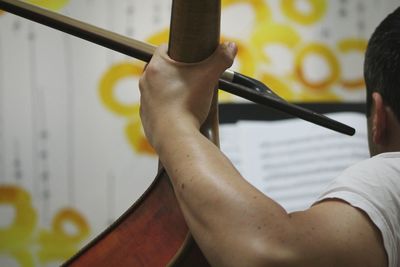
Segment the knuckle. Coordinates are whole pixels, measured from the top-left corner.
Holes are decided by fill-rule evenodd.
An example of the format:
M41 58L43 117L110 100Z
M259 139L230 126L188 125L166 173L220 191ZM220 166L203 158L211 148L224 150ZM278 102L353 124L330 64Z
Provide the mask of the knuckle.
M156 75L160 73L160 67L159 69L158 64L153 64L155 63L151 62L147 65L146 70L146 72L145 73L152 76L152 75Z
M226 67L230 67L233 63L233 59L230 54L226 51L224 51L223 56L223 61Z

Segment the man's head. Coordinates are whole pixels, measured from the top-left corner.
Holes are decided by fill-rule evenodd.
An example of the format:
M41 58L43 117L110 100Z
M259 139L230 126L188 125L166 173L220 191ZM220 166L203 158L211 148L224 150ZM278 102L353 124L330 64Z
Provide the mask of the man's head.
M398 8L382 21L382 22L376 29L369 41L364 64L364 74L367 90L367 110L370 150L372 155L384 152L395 151L400 150L400 87L400 8Z

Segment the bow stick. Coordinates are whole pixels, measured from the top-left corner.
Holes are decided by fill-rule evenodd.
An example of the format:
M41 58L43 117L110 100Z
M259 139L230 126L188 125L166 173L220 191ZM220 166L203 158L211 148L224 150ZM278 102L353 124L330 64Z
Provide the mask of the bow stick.
M155 46L115 33L45 9L17 0L0 0L0 9L64 32L108 48L113 50L146 62L150 61L155 49ZM281 98L262 82L231 70L228 70L224 72L219 81L219 88L225 91L259 104L269 106L278 110L326 128L348 135L354 135L355 129L345 124L313 111L288 102Z

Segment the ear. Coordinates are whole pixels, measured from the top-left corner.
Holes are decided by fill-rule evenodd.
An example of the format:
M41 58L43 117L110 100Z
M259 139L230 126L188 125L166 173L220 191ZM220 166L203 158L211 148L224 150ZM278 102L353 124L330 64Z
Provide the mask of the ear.
M372 125L371 129L372 133L372 141L376 144L380 145L384 144L387 128L387 112L384 105L382 97L378 92L374 92L372 95Z

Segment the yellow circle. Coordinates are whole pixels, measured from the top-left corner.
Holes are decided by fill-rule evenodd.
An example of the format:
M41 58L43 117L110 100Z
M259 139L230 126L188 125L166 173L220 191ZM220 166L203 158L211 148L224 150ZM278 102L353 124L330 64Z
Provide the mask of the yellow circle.
M169 28L167 28L159 32L154 34L145 40L147 41L147 42L157 46L166 43L168 43L169 35Z
M300 81L305 85L310 88L318 90L324 90L336 82L340 75L340 67L337 59L333 53L329 48L322 44L318 43L310 43L301 49L296 56L295 61L295 73ZM319 82L311 82L307 80L304 74L303 62L307 56L312 54L317 55L324 59L330 68L331 73L327 78Z
M114 91L117 83L121 80L126 78L139 77L143 71L143 63L124 62L112 66L103 76L100 81L99 89L100 97L104 105L116 114L123 116L129 116L137 113L136 104L127 104L121 103L115 98ZM136 90L133 87L132 90Z
M257 24L263 21L268 20L271 18L271 12L264 0L223 0L222 3L222 8L226 8L231 5L243 3L244 4L250 4L253 9L255 14L256 22Z
M258 63L264 63L268 66L271 60L268 54L266 53L265 48L271 45L278 45L286 47L291 51L295 51L296 47L301 43L301 37L291 26L273 22L267 22L259 25L254 31L251 40L252 49L257 55ZM266 72L261 72L260 76L260 80L268 86L280 96L290 101L294 99L295 95L288 84L288 80L293 81L293 77L290 77L291 73L287 73L282 75L277 76Z
M35 5L49 9L54 10L59 10L69 3L69 0L28 0L27 2L31 3L31 4Z
M37 253L39 260L43 265L56 260L58 261L62 260L63 261L69 258L74 254L75 254L79 247L81 242L85 240L89 235L90 230L88 224L82 215L78 212L70 208L64 208L56 214L52 221L52 228L48 230L46 229L41 231L38 238L40 247L39 251ZM68 233L65 227L67 223L68 223L74 226L76 230L74 233Z
M271 22L267 22L259 25L253 32L252 36L250 40L252 46L252 50L257 53L256 58L257 58L267 63L270 62L269 56L265 54L264 49L266 47L273 44L285 46L292 50L294 50L296 46L300 44L301 38L297 32L290 26L288 25Z
M367 47L367 40L363 39L349 38L350 39L345 39L340 41L338 44L338 48L341 53L345 53L358 52L364 55L365 52ZM341 79L340 83L344 88L349 89L364 89L365 85L365 82L363 77L359 77L361 78L351 80L347 80Z
M10 186L2 185L0 188L0 205L11 205L15 210L15 216L13 221L10 226L6 228L0 229L0 250L7 248L9 250L15 250L23 246L30 240L31 236L36 225L37 217L36 213L31 203L31 198L28 192L23 189L16 186Z
M129 121L125 128L125 134L133 150L140 154L154 155L156 154L153 148L149 143L143 133L142 126L141 122L139 118L137 118ZM137 107L139 110L139 105Z
M303 12L296 7L296 2L300 0L281 0L281 8L283 13L290 19L300 24L307 25L312 24L318 21L325 15L327 8L327 4L326 0L309 0L307 1L311 8L311 12Z

